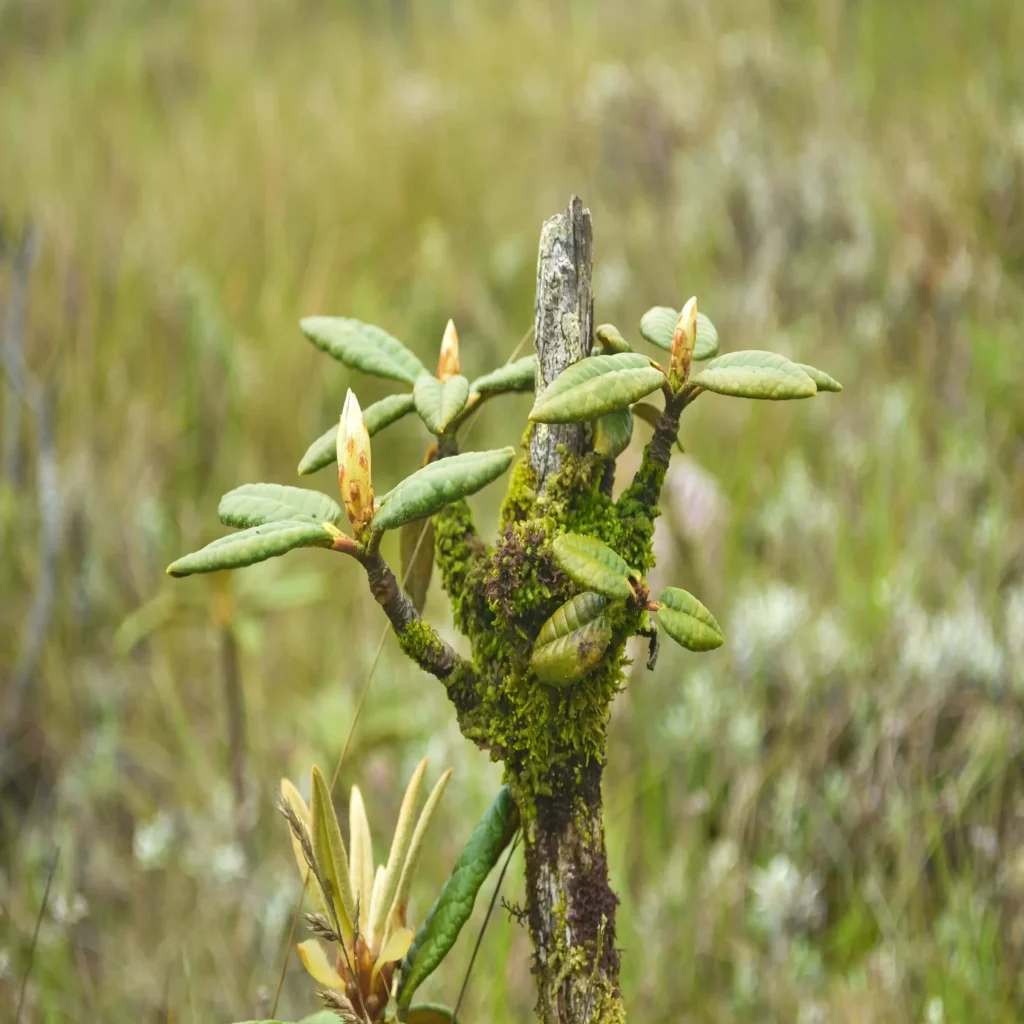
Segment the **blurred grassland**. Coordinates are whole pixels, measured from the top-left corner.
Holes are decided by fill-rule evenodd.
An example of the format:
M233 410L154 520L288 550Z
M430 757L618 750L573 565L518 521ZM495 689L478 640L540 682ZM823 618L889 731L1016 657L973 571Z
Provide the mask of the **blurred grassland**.
M39 236L24 357L32 376L53 396L61 544L45 647L16 721L17 759L37 791L30 811L7 781L0 922L0 1018L14 1008L53 849L61 851L29 986L26 1020L230 1021L268 1012L298 888L284 825L273 806L277 780L335 764L384 625L355 568L310 551L229 578L164 583L164 565L217 535L217 497L245 479L290 482L304 447L336 417L349 383L366 404L390 390L331 363L300 338L299 316L335 312L382 324L432 363L446 318L454 316L470 376L505 360L531 325L538 227L576 191L594 213L596 314L633 336L643 310L697 293L729 348L767 347L821 366L845 383L844 394L774 407L705 396L688 414L659 532L661 578L694 590L727 628L727 647L698 659L665 649L653 675L638 661L613 713L605 793L627 1004L636 1021L1010 1021L1024 1016L1024 804L1020 773L1024 732L1024 98L1020 76L1024 7L1011 1L563 3L81 2L0 2L0 307L13 301L18 238L30 222ZM363 786L381 857L405 779L419 756L456 768L414 895L421 916L501 777L456 731L440 687L405 664L389 637L340 782ZM7 390L3 409L19 408L21 466L0 465L0 681L7 705L40 573L36 427ZM492 921L463 1010L465 1020L530 1020L529 940L503 911ZM248 709L244 804L234 807L222 687L234 648ZM378 491L418 465L427 437L408 421L374 439ZM518 442L530 399L492 402L469 437L474 448ZM483 907L427 993L454 1004ZM293 956L279 1014L309 1012L314 994ZM475 501L481 524L493 529L500 486ZM435 583L427 614L450 630L446 600ZM504 894L521 897L514 864ZM622 477L646 435L639 425Z

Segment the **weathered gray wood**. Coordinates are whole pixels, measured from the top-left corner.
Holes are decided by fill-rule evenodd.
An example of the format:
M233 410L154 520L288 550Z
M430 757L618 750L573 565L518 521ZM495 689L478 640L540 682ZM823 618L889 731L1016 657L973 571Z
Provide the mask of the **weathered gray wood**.
M566 210L544 222L541 233L538 256L535 316L535 343L539 364L536 386L537 395L568 366L590 354L593 334L592 261L592 227L590 213L574 195ZM558 446L563 445L573 454L581 454L588 449L591 430L585 424L536 424L531 441L531 464L541 483L559 466Z
M619 955L615 943L615 913L617 901L608 880L601 792L602 765L592 762L579 765L577 793L559 798L537 797L537 814L524 828L528 917L535 950L534 967L538 985L537 1015L542 1024L594 1024L625 1019L618 988ZM578 198L572 197L568 209L543 223L538 258L535 339L540 371L537 378L537 394L565 368L590 354L593 330L591 217ZM541 485L560 465L559 445L572 456L586 453L591 447L591 428L584 424L534 425L529 459Z

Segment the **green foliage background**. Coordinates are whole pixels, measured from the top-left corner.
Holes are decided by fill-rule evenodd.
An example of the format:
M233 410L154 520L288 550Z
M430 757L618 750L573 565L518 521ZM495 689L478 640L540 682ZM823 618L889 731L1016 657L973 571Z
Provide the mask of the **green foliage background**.
M0 1017L15 1005L49 863L61 848L28 992L26 1020L222 1021L264 1014L273 995L297 887L285 826L273 806L278 777L334 765L384 625L354 563L311 550L225 580L164 584L164 565L218 535L216 499L244 480L292 481L301 452L337 415L350 382L365 405L388 392L383 382L351 378L300 337L299 317L328 312L381 323L431 366L448 316L459 326L464 373L475 377L509 356L531 323L539 224L577 191L594 213L596 322L613 321L634 341L642 311L698 294L729 349L768 348L824 368L844 383L844 394L773 407L707 395L686 416L660 542L662 575L707 602L726 633L726 646L700 658L666 648L653 675L639 646L631 684L614 706L606 790L627 1004L642 1021L1009 1021L1024 1014L1024 792L1024 399L1024 103L1019 72L1024 8L1011 0L894 3L883 0L495 3L185 0L177 4L0 0L0 303L8 297L16 238L30 219L41 233L25 358L35 378L52 389L62 528L55 601L26 723L42 779L33 811L7 814L0 900ZM414 916L425 912L500 779L457 731L440 686L407 665L389 637L341 782L360 782L379 838L391 828L407 773L422 754L456 767L416 889ZM9 685L38 576L40 511L32 469L36 434L24 415L22 478L0 466L0 687ZM500 912L489 930L463 1012L465 1020L530 1020L529 944L524 929ZM248 713L247 803L233 809L221 683L223 631L236 637ZM419 464L427 435L409 420L374 439L379 493ZM478 449L517 443L532 400L521 395L490 403L471 437ZM472 924L423 995L454 1003L471 948ZM310 1012L313 993L293 956L281 1012ZM474 500L483 523L494 525L499 486ZM435 585L426 612L445 625L448 607Z

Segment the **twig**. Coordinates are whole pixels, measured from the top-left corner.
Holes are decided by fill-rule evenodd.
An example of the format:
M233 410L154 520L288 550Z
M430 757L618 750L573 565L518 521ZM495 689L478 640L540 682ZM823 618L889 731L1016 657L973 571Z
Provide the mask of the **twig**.
M454 1024L458 1023L458 1014L468 987L469 980L486 930L493 911L512 857L523 833L519 832L510 847L493 892L484 920L480 928L452 1016Z
M26 996L28 983L34 964L36 950L43 917L45 912L53 879L60 856L60 848L57 846L47 877L43 895L35 923L33 935L29 953L29 960L21 983L18 1002L14 1020L14 1024L19 1024Z

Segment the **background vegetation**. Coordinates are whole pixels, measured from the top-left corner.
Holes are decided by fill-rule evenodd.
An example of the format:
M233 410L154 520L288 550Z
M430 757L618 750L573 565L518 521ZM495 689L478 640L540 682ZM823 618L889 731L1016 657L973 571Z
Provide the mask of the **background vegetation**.
M0 1017L12 1018L49 869L60 850L26 995L25 1020L232 1021L269 1010L298 888L285 827L274 807L277 779L335 763L385 624L352 564L311 551L234 576L164 584L164 565L215 536L218 495L244 480L292 481L298 456L338 413L350 377L300 338L300 315L337 312L381 323L432 362L447 317L455 317L470 377L512 352L531 322L539 224L577 191L594 213L597 313L634 337L641 312L697 293L728 348L767 347L826 368L847 386L841 397L769 408L707 396L688 415L659 538L665 575L707 601L727 631L726 647L699 659L666 648L653 675L640 670L615 705L606 791L627 1003L636 1021L1004 1022L1024 1016L1024 536L1024 93L1024 6L1011 0L825 0L448 2L0 0L0 295L12 368L21 336L28 375L3 391L4 456L0 469L0 681L4 698ZM440 687L406 663L389 637L343 770L341 793L358 780L382 842L414 761L456 767L414 896L422 914L500 779L458 732ZM526 930L502 912L491 923L462 1014L467 1021L529 1021L532 1001ZM375 441L374 469L393 480L418 464L427 437L407 423ZM474 428L477 448L517 442L531 400L495 402ZM237 672L247 705L245 764L231 755L223 686ZM429 989L453 1003L472 949L469 929ZM293 956L280 1012L313 1010L313 993ZM30 225L39 244L32 274L19 270ZM444 623L447 602L434 584L427 612ZM493 524L498 486L476 504ZM387 389L356 380L364 405Z

